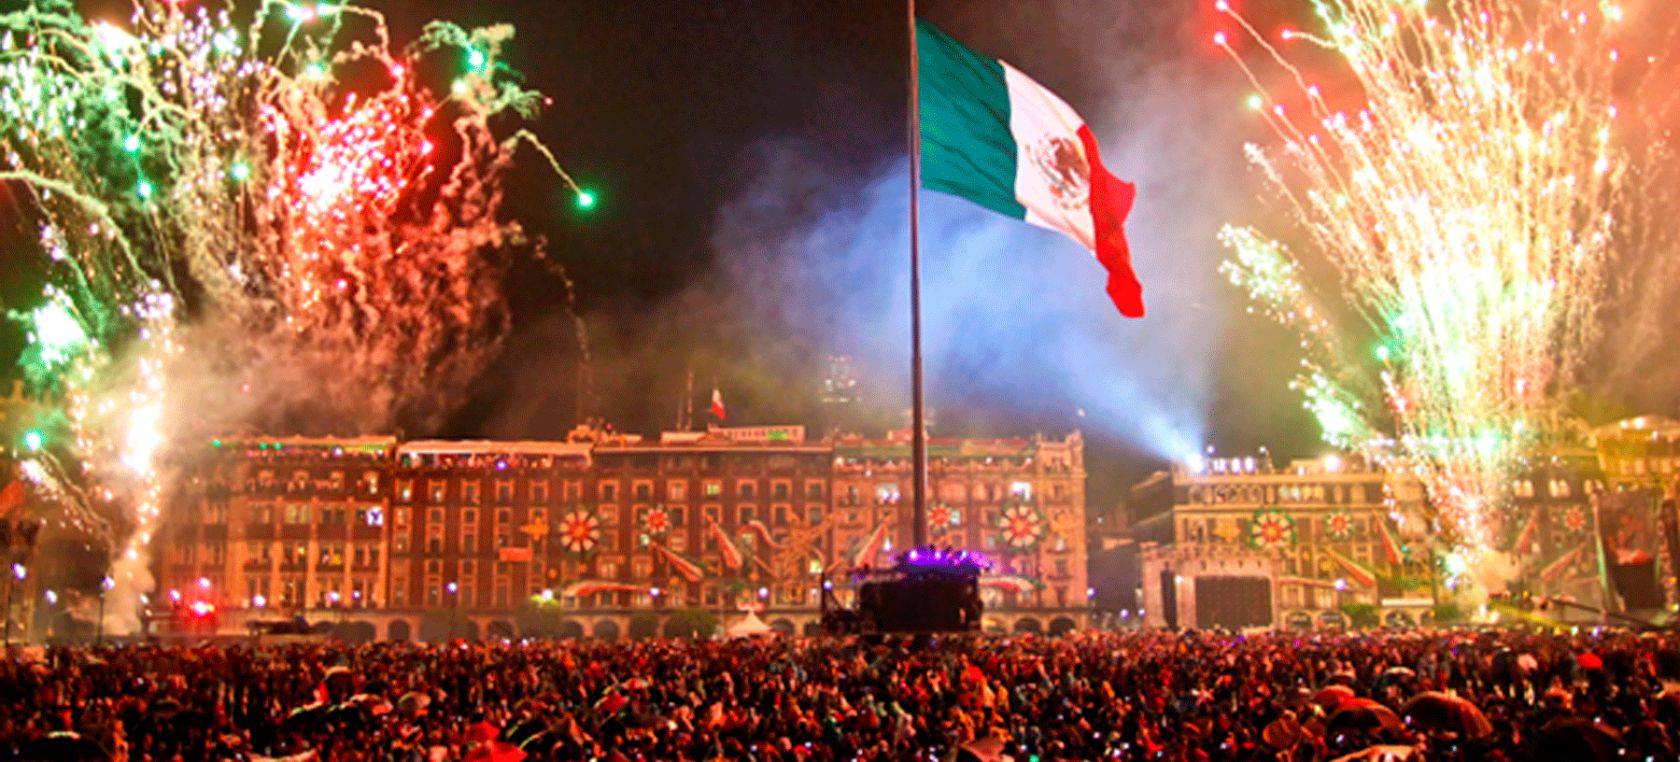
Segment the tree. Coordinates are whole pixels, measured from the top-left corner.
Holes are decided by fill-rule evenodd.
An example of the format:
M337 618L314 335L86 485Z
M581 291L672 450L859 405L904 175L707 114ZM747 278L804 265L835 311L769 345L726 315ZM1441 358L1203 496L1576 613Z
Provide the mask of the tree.
M636 613L630 617L628 625L628 637L634 641L646 640L657 635L659 631L659 618L656 613L644 611Z
M686 608L672 613L665 623L664 636L676 638L688 638L709 637L718 629L719 621L714 614L704 609Z
M515 625L520 636L524 638L543 639L553 639L561 636L560 628L561 612L557 606L532 604L520 608L515 614Z
M1367 603L1345 603L1340 606L1340 610L1347 616L1352 627L1361 629L1377 627L1380 623L1380 617L1375 606Z
M419 630L419 637L422 642L435 643L446 642L452 639L466 636L461 616L457 610L435 609L424 612L421 618Z

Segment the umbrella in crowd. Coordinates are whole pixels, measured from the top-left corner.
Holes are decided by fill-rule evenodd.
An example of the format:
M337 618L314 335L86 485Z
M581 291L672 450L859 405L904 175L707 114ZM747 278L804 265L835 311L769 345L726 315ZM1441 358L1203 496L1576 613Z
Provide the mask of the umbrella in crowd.
M112 755L98 743L75 732L62 731L49 734L26 745L18 754L18 759L29 760L45 760L68 762L90 762L110 760Z
M1332 710L1341 702L1355 697L1356 693L1352 688L1341 684L1331 684L1322 688L1314 694L1313 701L1321 707L1327 710Z
M1325 728L1325 735L1332 736L1345 733L1376 734L1384 733L1395 735L1405 733L1405 725L1393 711L1377 702L1366 699L1355 698L1342 701L1330 716Z
M1603 724L1584 718L1571 718L1557 721L1547 726L1539 737L1535 747L1534 762L1608 762L1619 759L1625 750L1621 733Z
M1680 662L1666 665L1662 653L1680 653L1680 632L1641 637L1604 629L1597 634L1432 632L1323 634L1184 632L1075 633L1060 637L861 641L835 638L589 641L430 645L317 643L246 647L147 645L53 652L45 667L0 659L0 759L260 760L521 762L525 760L829 762L996 760L1175 762L1441 761L1558 759L1673 760L1680 721ZM1585 652L1603 660L1595 670L1580 665Z
M1480 709L1465 699L1439 692L1426 692L1409 699L1400 712L1413 728L1432 733L1450 733L1466 738L1480 738L1492 733L1492 726Z

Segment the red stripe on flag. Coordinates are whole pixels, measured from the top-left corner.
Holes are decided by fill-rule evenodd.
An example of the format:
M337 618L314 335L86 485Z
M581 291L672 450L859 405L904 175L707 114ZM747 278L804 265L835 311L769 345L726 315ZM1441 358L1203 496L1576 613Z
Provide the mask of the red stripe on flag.
M1121 314L1127 317L1138 318L1144 315L1141 284L1132 269L1129 246L1124 234L1124 224L1134 204L1136 191L1134 184L1119 180L1105 168L1101 161L1097 143L1088 125L1081 125L1078 131L1089 164L1091 189L1090 205L1092 216L1097 259L1108 271L1107 293Z
M22 505L25 500L25 490L22 482L18 480L13 480L4 488L0 490L0 517L4 516L17 507Z

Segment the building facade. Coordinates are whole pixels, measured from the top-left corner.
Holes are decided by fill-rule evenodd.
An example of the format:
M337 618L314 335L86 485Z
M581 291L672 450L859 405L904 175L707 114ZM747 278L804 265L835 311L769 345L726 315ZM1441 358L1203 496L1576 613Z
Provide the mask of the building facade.
M1607 424L1593 431L1593 441L1598 462L1607 483L1614 487L1646 487L1658 489L1672 494L1680 474L1680 420L1659 416L1641 416Z
M929 439L928 540L935 546L980 550L994 564L995 583L983 588L982 598L991 628L1024 631L1063 631L1085 620L1090 608L1087 565L1085 474L1082 436L1076 433L1059 440L1040 436L1016 439ZM885 526L890 541L884 550L906 547L914 538L914 521L907 495L911 490L910 445L907 433L879 440L843 436L834 443L837 548L865 546L872 534Z
M1430 560L1423 549L1422 486L1413 479L1397 478L1352 456L1331 456L1276 466L1263 452L1255 457L1204 459L1174 465L1165 478L1156 474L1133 489L1134 530L1143 547L1143 615L1145 626L1203 627L1302 626L1338 621L1349 604L1382 608L1385 602L1425 599Z
M155 605L215 615L214 628L234 632L250 621L283 617L361 623L377 637L517 636L544 619L562 635L614 638L659 628L672 611L700 608L727 619L750 607L784 632L806 631L817 623L822 582L862 565L881 564L912 541L906 437L809 439L800 425L666 432L657 439L581 428L561 442L399 440L393 437L227 439L214 441L197 461L194 479L157 540ZM1077 433L1064 439L934 440L930 469L931 541L985 551L998 565L986 592L993 629L1066 630L1086 621L1083 442Z
M1438 588L1439 571L1457 562L1436 552L1428 534L1426 495L1419 480L1370 466L1353 456L1332 456L1275 467L1263 453L1254 458L1199 459L1153 475L1132 489L1134 531L1142 546L1143 622L1150 626L1310 626L1345 623L1348 606L1372 606L1386 622L1420 621L1437 601L1450 600L1450 591ZM1599 574L1595 497L1607 491L1669 483L1680 470L1679 424L1645 417L1600 429L1593 443L1550 443L1529 456L1508 487L1509 509L1490 518L1491 563L1501 564L1507 593L1562 597L1600 606L1607 596ZM1254 600L1271 599L1268 610L1251 607Z

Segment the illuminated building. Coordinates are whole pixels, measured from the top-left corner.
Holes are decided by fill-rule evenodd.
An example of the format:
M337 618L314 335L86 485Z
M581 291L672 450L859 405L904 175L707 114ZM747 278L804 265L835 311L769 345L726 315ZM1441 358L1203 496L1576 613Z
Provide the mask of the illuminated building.
M158 586L153 594L155 612L165 607L201 615L213 611L226 621L274 616L291 612L378 609L390 604L389 583L390 536L385 528L391 505L391 474L397 443L394 437L320 438L293 437L214 440L200 461L188 497L167 519L155 545Z
M1518 575L1512 583L1512 592L1543 596L1568 596L1585 603L1600 604L1602 589L1598 573L1593 496L1607 488L1594 451L1581 444L1569 446L1553 446L1528 458L1525 468L1511 484L1512 520L1499 535L1500 550L1507 551Z
M750 606L775 628L796 633L816 625L823 573L841 581L855 564L884 564L912 538L909 504L901 502L900 484L908 486L908 441L902 437L809 439L800 425L665 432L657 439L580 427L563 442L400 440L393 437L229 439L213 441L199 460L185 509L173 512L157 547L158 604L184 611L213 606L220 629L234 632L251 620L295 617L356 625L359 637L438 639L453 636L514 636L545 628L555 635L612 638L658 632L672 611L701 608L727 620ZM988 597L993 628L1069 630L1085 620L1084 451L1077 433L1065 439L933 440L931 500L935 542L983 550L999 564Z
M1204 627L1309 626L1346 620L1345 607L1369 606L1385 615L1402 613L1412 621L1429 597L1427 577L1430 560L1422 544L1421 485L1410 479L1396 479L1352 456L1330 456L1275 466L1264 452L1255 457L1199 459L1174 465L1168 478L1151 477L1133 491L1134 531L1142 546L1143 620L1147 626Z
M990 581L981 581L987 628L1057 632L1074 627L1088 615L1085 479L1083 438L1076 432L1062 440L1041 437L990 440L930 438L928 445L929 479L929 541L936 546L980 550L995 564ZM841 437L834 442L836 508L840 515L836 532L839 548L863 545L878 527L889 527L890 549L903 549L913 538L912 511L908 494L911 479L909 431L884 439Z
M1613 486L1657 488L1672 493L1676 478L1680 476L1680 421L1660 416L1640 416L1598 427L1593 433L1599 464L1608 483Z

